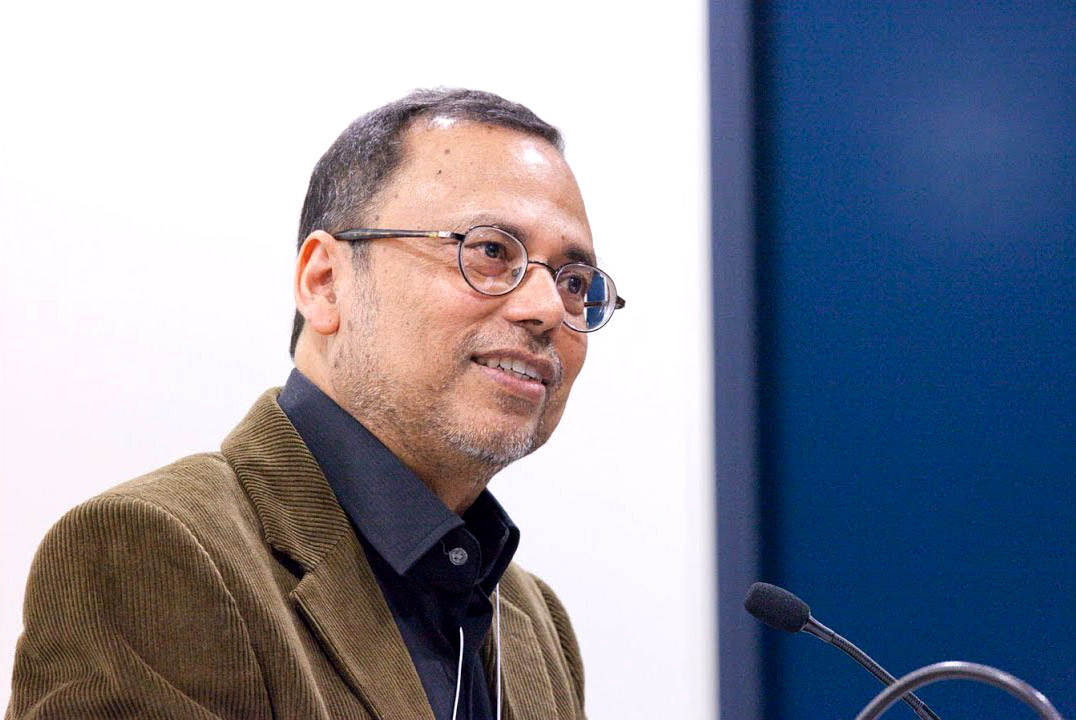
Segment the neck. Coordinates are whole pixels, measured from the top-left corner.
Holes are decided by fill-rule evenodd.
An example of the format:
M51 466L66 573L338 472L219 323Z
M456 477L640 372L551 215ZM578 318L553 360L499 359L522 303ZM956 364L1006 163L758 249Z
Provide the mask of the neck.
M425 447L416 443L416 436L405 431L400 433L394 426L379 424L375 419L352 414L373 434L431 490L449 509L460 516L469 508L486 487L491 479L501 468L476 459L464 456L459 450L448 447Z
M498 469L493 469L471 462L469 468L458 463L454 463L450 466L445 465L438 469L431 468L429 464L421 467L401 457L401 459L442 502L455 513L461 516L470 507L485 488Z

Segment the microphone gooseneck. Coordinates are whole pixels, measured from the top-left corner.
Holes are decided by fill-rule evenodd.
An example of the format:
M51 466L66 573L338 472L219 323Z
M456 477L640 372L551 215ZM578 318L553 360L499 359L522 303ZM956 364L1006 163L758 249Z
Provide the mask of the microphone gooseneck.
M813 618L808 605L794 594L782 588L766 583L756 582L750 588L745 600L745 609L760 621L772 627L791 633L806 632L838 648L850 656L879 680L884 686L890 686L897 682L896 678L852 643ZM916 713L923 720L940 720L936 714L912 692L906 692L900 696Z
M875 720L896 701L899 694L946 679L969 679L995 686L1006 691L1035 710L1041 720L1064 720L1060 714L1043 694L1022 680L993 667L960 661L949 661L926 666L908 674L884 690L857 716L855 720Z

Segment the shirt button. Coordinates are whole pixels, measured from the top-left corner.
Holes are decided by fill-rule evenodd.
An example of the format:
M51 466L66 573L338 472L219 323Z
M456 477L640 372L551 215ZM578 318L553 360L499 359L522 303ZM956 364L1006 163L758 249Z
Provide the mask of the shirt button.
M462 566L468 561L468 554L462 547L456 547L449 551L448 556L451 563L456 566Z

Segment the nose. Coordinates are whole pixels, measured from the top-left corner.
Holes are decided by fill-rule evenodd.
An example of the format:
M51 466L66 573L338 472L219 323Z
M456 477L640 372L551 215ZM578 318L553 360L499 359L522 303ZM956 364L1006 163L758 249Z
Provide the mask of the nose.
M557 328L563 323L566 311L555 282L553 271L546 263L530 260L525 270L525 275L519 286L506 296L504 311L510 321L524 326L535 335L546 333Z

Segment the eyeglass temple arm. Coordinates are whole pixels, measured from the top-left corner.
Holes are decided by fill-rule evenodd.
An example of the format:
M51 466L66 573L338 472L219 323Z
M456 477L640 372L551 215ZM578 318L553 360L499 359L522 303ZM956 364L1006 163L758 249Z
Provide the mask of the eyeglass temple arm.
M339 232L334 235L335 239L350 241L383 239L407 237L446 238L461 239L464 234L447 231L423 231L388 229L357 229Z
M624 299L618 296L615 304L614 309L622 309L626 304ZM601 302L584 302L582 306L586 308L593 307L597 307L605 304Z

